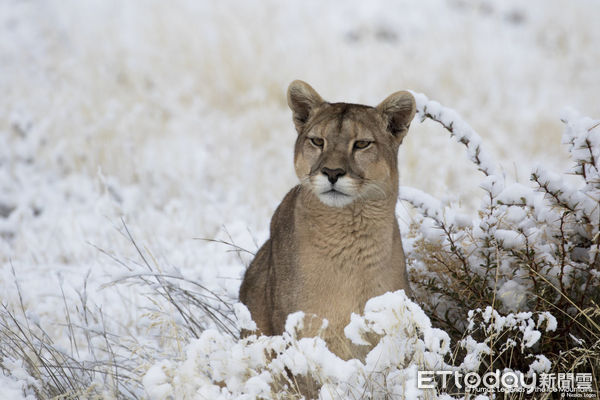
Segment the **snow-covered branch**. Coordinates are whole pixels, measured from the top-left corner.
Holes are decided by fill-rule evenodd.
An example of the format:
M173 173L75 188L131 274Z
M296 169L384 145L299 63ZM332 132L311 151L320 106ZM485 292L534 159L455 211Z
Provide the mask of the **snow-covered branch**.
M450 132L451 136L458 142L466 146L469 159L487 176L496 174L496 163L491 155L483 149L481 136L467 123L466 123L456 111L442 105L436 101L429 100L425 94L412 92L416 100L417 116L423 121L428 118L439 123Z

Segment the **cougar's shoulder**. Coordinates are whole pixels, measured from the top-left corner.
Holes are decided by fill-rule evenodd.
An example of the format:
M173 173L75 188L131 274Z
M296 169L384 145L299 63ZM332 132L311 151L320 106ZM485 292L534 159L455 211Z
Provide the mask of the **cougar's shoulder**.
M270 223L270 229L271 239L275 239L285 244L292 244L293 239L292 236L294 228L294 218L297 199L301 190L300 185L297 185L288 192L276 209Z

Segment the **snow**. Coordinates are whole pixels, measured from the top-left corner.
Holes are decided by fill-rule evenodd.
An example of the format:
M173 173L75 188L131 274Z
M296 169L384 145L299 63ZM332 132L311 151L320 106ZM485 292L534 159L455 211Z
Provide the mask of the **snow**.
M304 327L304 321L305 313L301 311L289 314L286 320L285 329L286 332L295 337Z
M551 331L555 331L557 328L557 321L555 317L551 314L548 312L544 312L540 314L538 321L538 329L542 323L546 322L545 331L547 332Z
M165 400L170 398L173 388L169 382L168 377L165 371L166 370L171 367L171 363L167 360L155 364L148 370L143 379L143 383L149 396L153 400Z
M28 400L34 400L35 397L32 393L26 396L23 394L26 387L23 382L17 381L5 376L2 374L0 374L0 384L2 388L4 398L8 400L21 400L19 399Z
M424 94L412 92L416 99L417 116L423 121L428 118L440 123L450 131L452 137L458 142L464 144L467 148L467 154L471 162L477 165L478 169L483 172L486 176L495 175L496 163L491 155L482 149L482 140L479 134L461 118L455 110L442 106L438 101L430 101Z
M483 310L479 309L469 312L469 323L468 332L474 331L478 327L482 329L489 335L505 332L519 333L519 335L512 335L512 339L506 345L506 347L513 347L519 345L521 353L526 348L530 348L538 343L544 332L555 331L557 321L552 315L547 312L511 312L503 315L489 305ZM463 364L470 367L477 367L477 358L483 354L489 352L489 348L486 344L490 336L482 343L478 343L469 335L463 341L463 346L467 349L468 353ZM512 288L518 285L515 281L508 281L511 282L508 286ZM548 321L545 325L542 323Z
M526 329L523 335L524 346L527 347L531 347L538 342L541 337L541 332L531 329Z
M0 386L2 390L3 397L7 399L11 399L33 400L36 398L34 388L38 387L40 382L37 382L29 375L20 362L13 360L5 359L1 361L10 368L10 375L6 375L4 372L0 372Z
M215 330L205 330L199 338L190 342L187 346L184 360L177 362L167 360L155 363L146 374L143 381L146 391L154 398L196 396L199 390L217 395L216 386L221 388L218 396L225 398L244 398L248 395L270 396L272 382L289 380L286 370L292 372L296 377L309 376L325 384L319 392L325 398L332 393L352 397L369 390L374 390L373 394L377 399L388 393L403 393L418 398L424 393L416 387L417 369L452 368L444 363L443 358L450 350L450 339L446 332L432 327L429 319L417 304L411 301L402 290L385 294L367 301L363 315L354 315L346 330L349 336L371 334L380 337L379 343L370 351L364 362L356 359L342 360L327 349L325 341L321 337L307 338L297 338L296 334L304 318L304 313L291 313L286 323L286 331L283 335L269 337L253 335L243 339L237 339ZM363 380L365 376L372 376L377 382Z
M479 367L481 360L484 355L490 354L490 349L488 345L484 343L480 343L476 341L469 335L464 339L462 340L461 345L467 352L460 366L461 369L468 371L477 371Z
M521 233L509 230L497 229L494 233L495 238L507 249L520 249L525 245L525 241L523 236Z
M403 186L399 188L400 199L407 201L420 210L423 215L438 221L442 219L442 205L440 201L434 197L418 189L411 187Z
M498 290L498 297L502 302L502 303L507 310L515 312L523 309L525 305L527 298L527 287L521 284L514 280L506 280ZM496 230L496 235L498 232Z
M251 331L253 331L257 329L256 323L252 320L251 315L249 311L245 305L241 303L236 303L233 307L237 322L238 322L238 327L240 330L245 329Z
M535 359L530 365L527 375L529 377L534 373L542 373L549 372L551 367L551 363L548 358L543 355L536 355Z
M1 303L46 330L58 349L71 350L73 344L65 326L67 314L80 329L74 333L81 360L93 360L106 345L100 335L87 340L84 330L101 334L105 329L121 337L117 355L145 372L141 397L163 398L170 394L215 398L265 394L273 372L258 368L266 363L265 346L282 351L292 338L251 337L240 342L228 337L203 314L196 314L205 324L198 338L178 327L183 318L166 300L155 296L159 283L136 284L136 277L161 273L194 281L232 305L232 309L219 309L234 319L231 329L253 329L248 310L235 302L245 267L268 235L269 219L283 195L297 182L293 169L294 128L285 101L285 87L295 78L307 80L328 100L376 104L396 89L413 89L421 117L426 112L453 129L453 141L439 124L414 122L400 150L401 196L431 218L422 220L420 230L431 242L447 243L439 222L455 228L469 226L483 188L508 203L526 201L531 210L513 206L490 218L520 221L523 232L498 229L490 235L517 249L526 237L546 233L528 231L532 217L556 225L557 217L541 205L545 197L522 184L536 165L550 165L558 172L591 158L585 142L600 142L597 120L580 116L594 113L600 86L597 68L599 33L596 21L598 6L574 0L566 10L561 2L492 2L486 14L475 3L434 0L398 3L349 1L344 4L264 1L203 2L77 1L17 2L0 2L0 259ZM397 357L416 363L391 372L390 385L408 390L417 361L435 364L450 346L444 333L428 326L424 312L397 293L370 304L365 316L354 316L346 332L355 342L370 328L385 337L377 351L388 356L388 366ZM310 359L323 343L307 340L278 361L308 372L310 364L327 366L334 390L349 391L339 380L368 367L340 363L327 354L321 359ZM11 369L0 373L1 386L16 399L34 395L28 385L37 384L18 360L0 360ZM566 204L593 204L573 186L556 180L551 170L539 167L540 180L560 192ZM536 333L557 325L551 316L524 331L526 344L535 342ZM473 368L485 346L474 344L464 368ZM224 307L213 295L180 281L181 289L200 291L214 307ZM517 291L514 276L501 276L500 291ZM226 393L207 376L209 369L226 381L232 393ZM571 166L559 145L561 141L577 157ZM126 232L124 222L152 270L144 263ZM408 210L399 221L404 232L413 216ZM500 297L505 306L517 310L521 303ZM478 162L488 177L483 178L469 160ZM455 212L452 203L460 203L468 212ZM407 317L398 322L391 309ZM198 237L232 242L236 247ZM567 125L563 138L559 115ZM405 343L402 355L391 351Z

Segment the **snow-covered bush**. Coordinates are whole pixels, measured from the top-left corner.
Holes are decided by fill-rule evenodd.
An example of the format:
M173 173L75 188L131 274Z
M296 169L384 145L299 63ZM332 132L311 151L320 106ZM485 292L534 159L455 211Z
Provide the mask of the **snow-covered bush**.
M463 214L451 205L444 204L430 196L413 188L402 188L400 197L416 208L408 246L409 274L418 299L436 326L446 331L458 344L485 343L484 356L476 366L483 371L508 368L524 372L558 370L562 372L591 371L598 366L600 279L600 122L579 115L572 110L565 111L562 120L566 125L562 141L567 147L573 166L564 174L557 174L540 165L531 171L529 184L510 181L483 148L481 137L452 110L417 94L418 116L436 121L449 131L454 139L466 146L468 157L483 174L480 186L485 193L475 219Z
M296 331L303 322L304 315L300 312L289 316L284 334L280 336L255 336L239 339L213 329L204 331L199 338L190 342L185 352L185 359L179 363L168 361L156 363L144 377L144 385L152 399L181 398L241 399L268 398L298 398L302 395L318 396L323 399L356 398L398 398L415 399L433 395L417 388L417 369L430 370L444 368L443 358L450 352L450 339L446 333L432 326L429 319L417 304L408 299L403 290L374 298L367 302L363 316L353 315L345 333L357 344L364 344L363 335L377 335L381 340L368 354L364 363L356 359L345 361L330 352L321 338L296 338ZM248 328L249 312L239 303L235 308L240 328Z

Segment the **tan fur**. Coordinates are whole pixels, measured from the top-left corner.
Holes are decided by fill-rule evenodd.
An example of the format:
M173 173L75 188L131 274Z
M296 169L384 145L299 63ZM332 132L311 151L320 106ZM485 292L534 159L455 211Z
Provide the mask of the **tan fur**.
M307 336L316 334L322 317L330 321L324 337L332 351L344 358L364 356L366 349L351 345L342 332L352 313L361 313L368 299L386 292L403 289L410 293L401 238L395 214L398 189L397 150L415 113L414 98L407 92L396 92L376 107L342 103L327 103L306 83L294 80L288 90L288 100L298 133L294 160L296 172L301 183L290 191L276 210L271 222L271 236L261 248L245 274L240 290L240 299L249 309L261 333L268 335L282 334L288 313L302 311L317 318L301 333ZM345 172L333 185L326 169ZM357 149L356 141L371 142L365 149ZM314 144L311 138L323 139L323 147ZM325 193L331 188L340 191Z

